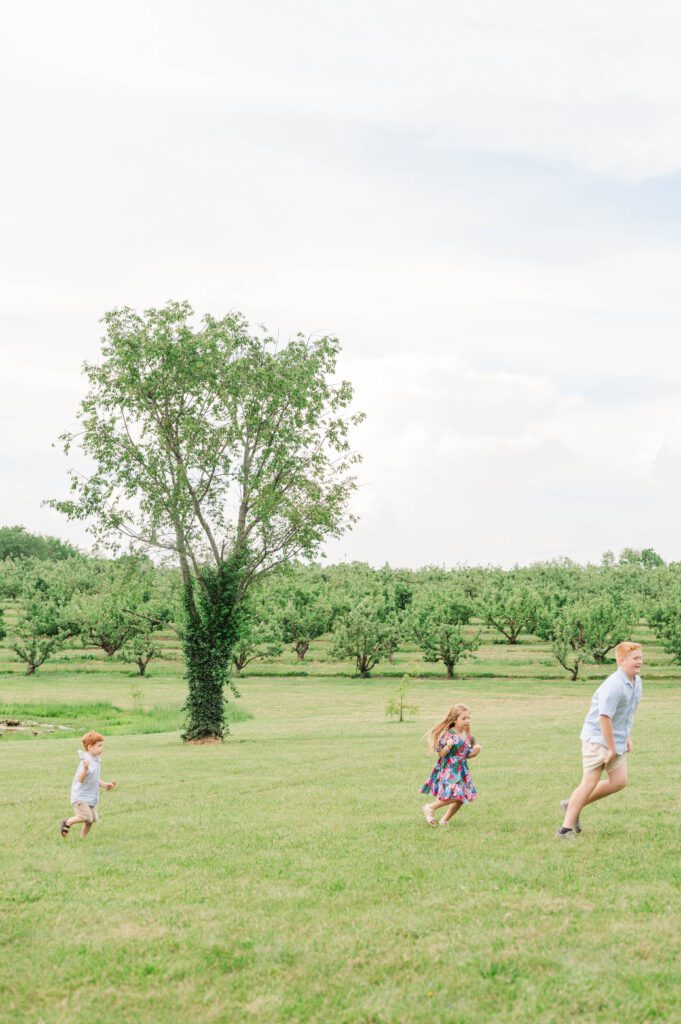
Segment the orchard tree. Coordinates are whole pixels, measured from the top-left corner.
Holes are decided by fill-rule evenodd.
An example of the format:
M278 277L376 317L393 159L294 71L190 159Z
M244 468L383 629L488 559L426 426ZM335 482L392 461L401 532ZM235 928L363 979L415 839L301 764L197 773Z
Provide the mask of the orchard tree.
M332 658L340 660L351 659L355 661L357 675L363 678L368 678L372 669L384 658L396 651L399 643L399 624L396 615L384 605L369 596L358 601L350 611L336 623L330 653Z
M74 632L79 632L82 645L102 648L110 659L125 647L151 631L161 628L169 621L170 607L161 607L154 600L154 570L148 560L125 557L116 562L100 562L92 565L96 581L96 592L80 595L71 603L70 614L74 623Z
M26 673L32 676L47 659L61 649L66 641L77 632L71 617L71 602L78 591L89 586L90 570L85 559L71 559L61 562L53 562L32 558L22 560L22 569L18 594L21 610L10 631L8 645L27 666Z
M125 662L133 662L137 665L140 676L145 676L148 665L151 659L163 655L156 630L149 628L136 633L127 639L116 655L119 660Z
M348 428L362 418L347 412L353 396L350 383L334 381L339 342L331 337L308 340L300 334L284 345L251 330L242 315L206 316L197 330L189 303L173 303L140 314L127 307L106 314L101 362L83 367L90 387L79 411L80 431L61 436L67 454L78 442L92 469L72 475L72 499L49 503L72 519L85 520L101 543L115 546L124 538L177 559L182 572L185 618L183 632L188 690L184 739L194 741L222 739L227 731L224 712L225 688L239 625L239 607L250 585L260 575L291 558L315 556L326 537L338 537L354 522L347 505L355 484L350 467L360 458L349 450Z
M268 591L270 598L268 614L278 620L284 642L293 646L299 660L303 661L311 642L330 630L333 617L333 609L326 597L323 578L316 567L295 566L291 571L285 571L278 574L273 588Z
M247 614L242 614L240 618L236 641L232 653L232 659L237 675L241 675L244 668L254 660L273 658L281 654L284 649L276 620L265 621L259 620Z
M521 632L533 633L536 626L539 601L537 590L529 583L525 582L519 574L514 572L494 573L482 590L479 599L480 614L484 622L498 630L511 645L517 644Z
M648 622L658 637L664 650L671 655L676 663L681 664L681 589L677 587L667 592L664 602L650 608L647 615Z
M250 588L240 606L236 639L232 653L232 662L237 675L241 675L242 671L247 665L256 660L276 657L282 653L283 647L280 623L273 604L270 590L262 579Z
M464 626L470 619L473 609L464 592L446 584L426 587L417 594L408 621L408 629L423 653L424 661L433 663L441 661L446 669L448 678L453 680L456 665L462 658L470 656L480 645L479 633L471 637L465 633Z
M629 638L638 620L638 614L634 605L624 605L607 594L581 597L563 608L555 625L552 643L554 655L560 664L570 673L571 679L576 680L581 663L603 663L608 652L620 642Z

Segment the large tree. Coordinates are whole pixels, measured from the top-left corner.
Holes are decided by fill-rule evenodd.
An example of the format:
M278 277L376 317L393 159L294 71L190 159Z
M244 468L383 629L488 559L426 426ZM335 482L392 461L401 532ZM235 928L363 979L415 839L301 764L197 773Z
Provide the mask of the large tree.
M255 578L292 557L314 557L326 537L340 535L353 521L347 505L355 484L350 467L360 458L351 452L347 430L362 417L348 413L353 391L348 381L334 382L339 342L333 338L306 339L300 334L284 345L251 329L240 313L218 319L206 315L197 330L189 303L173 303L140 314L127 307L106 314L101 362L83 367L90 387L80 409L81 430L62 436L66 452L78 441L91 466L89 473L72 473L72 499L50 503L71 518L89 521L96 538L113 546L123 538L177 557L182 573L186 619L184 641L188 682L186 740L206 740L225 736L224 695L242 598Z

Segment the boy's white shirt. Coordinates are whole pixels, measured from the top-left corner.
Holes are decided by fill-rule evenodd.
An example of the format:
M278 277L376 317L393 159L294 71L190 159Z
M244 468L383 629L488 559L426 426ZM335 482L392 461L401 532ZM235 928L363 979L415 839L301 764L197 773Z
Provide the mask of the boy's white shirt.
M78 753L80 761L71 788L71 803L83 800L92 806L97 804L99 796L100 759L92 755L87 751L80 749ZM84 780L80 782L83 765L83 760L88 764L88 770Z

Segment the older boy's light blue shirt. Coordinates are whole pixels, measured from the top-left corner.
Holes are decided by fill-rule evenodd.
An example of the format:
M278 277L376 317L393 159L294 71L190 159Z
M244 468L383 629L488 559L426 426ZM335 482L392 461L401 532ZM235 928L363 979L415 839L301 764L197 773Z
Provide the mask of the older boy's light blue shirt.
M616 752L622 755L626 750L626 741L631 732L634 715L642 697L642 680L637 675L632 683L624 671L620 668L606 679L594 693L589 711L586 716L580 736L581 740L590 740L607 748L607 744L601 733L599 715L605 715L611 719Z
M71 793L71 803L82 801L91 806L96 806L99 798L100 759L83 750L79 750L80 762L72 784ZM79 779L83 761L88 761L89 769L83 784Z

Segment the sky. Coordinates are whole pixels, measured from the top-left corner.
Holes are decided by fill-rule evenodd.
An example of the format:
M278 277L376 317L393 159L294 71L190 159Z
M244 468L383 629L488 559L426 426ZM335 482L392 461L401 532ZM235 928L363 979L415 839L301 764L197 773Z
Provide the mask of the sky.
M653 547L667 560L681 560L681 360L679 353L681 241L681 64L678 60L681 8L671 2L554 0L405 3L399 0L198 1L55 5L41 1L9 10L0 27L0 86L3 98L2 229L0 236L0 525L17 523L88 546L88 535L40 502L67 494L67 461L54 442L74 421L85 387L80 365L98 359L102 313L117 306L149 307L187 298L198 314L238 311L284 340L295 332L337 335L343 344L339 370L355 386L355 407L368 415L352 441L363 456L353 508L361 519L353 531L326 547L329 560L356 559L399 566L524 563L563 556L596 562L606 549Z

